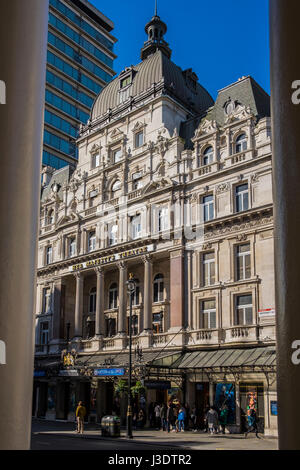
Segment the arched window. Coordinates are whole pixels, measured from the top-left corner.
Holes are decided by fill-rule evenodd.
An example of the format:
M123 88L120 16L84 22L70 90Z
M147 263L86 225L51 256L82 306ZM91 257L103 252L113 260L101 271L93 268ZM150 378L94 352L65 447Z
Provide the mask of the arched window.
M95 313L96 309L96 287L94 287L90 290L89 299L89 313Z
M89 233L88 238L88 252L91 252L95 250L96 248L96 235L95 231L93 231Z
M120 180L118 180L114 182L112 186L112 193L114 193L119 190L120 190L121 186L121 184Z
M116 283L114 283L110 286L109 291L109 309L115 309L117 308L118 294L118 287Z
M156 302L162 302L164 299L164 278L162 274L157 274L154 279L153 288L153 301Z
M239 153L243 151L247 150L247 138L245 133L242 134L237 137L236 142L236 153Z
M203 165L208 165L212 163L213 161L213 157L214 151L213 153L213 149L210 145L204 152L203 157Z

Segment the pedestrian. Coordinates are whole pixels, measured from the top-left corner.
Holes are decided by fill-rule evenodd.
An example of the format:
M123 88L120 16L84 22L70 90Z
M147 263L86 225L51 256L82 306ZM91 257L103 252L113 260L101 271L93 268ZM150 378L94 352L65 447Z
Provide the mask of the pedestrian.
M161 407L160 413L161 423L161 428L163 431L167 431L167 407L165 403L163 403Z
M221 427L222 433L225 434L226 426L227 425L228 413L229 412L228 408L229 407L225 404L224 403L220 410L219 420Z
M145 421L145 414L142 408L141 408L138 413L137 422L137 426L140 430L141 429L144 427Z
M157 430L161 429L160 428L160 414L161 408L159 404L160 403L157 403L154 409L155 417L155 425Z
M195 405L192 408L191 412L190 417L192 424L193 432L197 432L197 425L198 415L198 411Z
M180 407L178 414L178 432L184 432L185 430L185 426L186 412L184 407Z
M77 427L77 433L83 434L84 430L84 418L86 415L86 409L82 401L79 401L76 411Z
M248 428L246 432L245 433L245 438L247 438L248 433L251 432L255 432L256 437L259 438L258 433L257 420L257 416L256 412L254 408L253 407L250 411L249 415L247 416L247 420Z
M208 427L210 434L218 433L218 414L216 410L211 406L206 416Z
M171 402L168 403L167 414L167 430L169 434L172 425L172 432L174 432L176 431L175 422L174 410L173 406Z
M149 424L152 429L155 425L155 419L154 408L154 404L155 403L151 402L148 408L148 414Z
M185 426L185 430L188 430L189 428L190 412L190 407L187 402L184 406L186 414L185 419L185 423L184 421Z
M132 417L133 429L135 429L136 431L137 426L138 412L138 408L137 404L134 404L133 409L133 419Z

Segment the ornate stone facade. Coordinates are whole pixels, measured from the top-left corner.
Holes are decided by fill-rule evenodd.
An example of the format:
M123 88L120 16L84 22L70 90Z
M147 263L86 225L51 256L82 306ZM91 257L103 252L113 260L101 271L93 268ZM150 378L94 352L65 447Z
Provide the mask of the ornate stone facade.
M99 363L112 355L127 351L129 306L127 300L126 282L131 272L137 284L133 302L133 324L134 342L144 353L163 350L171 354L184 350L246 348L275 344L275 316L260 314L274 307L273 227L271 144L271 126L266 95L251 77L246 77L220 91L215 104L197 83L186 81L192 77L177 68L176 83L168 84L168 74L174 65L164 53L165 44L148 54L143 50L143 66L126 70L101 93L96 101L88 126L84 127L78 140L79 158L77 169L72 175L68 168L55 172L49 184L42 193L36 316L36 344L37 358L46 354L55 355L66 347L66 325L69 324L70 343L81 357L99 356ZM268 412L270 398L274 399L274 386L265 399L265 430L276 429L275 419ZM164 63L160 78L148 88L150 68L154 64ZM202 381L190 375L186 398L191 404L196 400L195 382ZM124 83L126 87L136 87L139 94L122 99L113 95L121 90ZM194 91L198 96L201 92L206 106L204 119L200 104L190 99ZM265 382L264 371L250 378L254 382ZM238 382L249 381L249 376L242 370ZM173 89L185 87L180 100ZM226 381L235 379L229 371Z

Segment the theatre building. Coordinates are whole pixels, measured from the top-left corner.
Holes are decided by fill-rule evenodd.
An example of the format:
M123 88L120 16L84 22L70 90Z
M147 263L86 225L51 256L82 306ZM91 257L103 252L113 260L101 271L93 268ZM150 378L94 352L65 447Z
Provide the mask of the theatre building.
M256 407L261 431L271 436L277 433L277 408L275 368L275 334L271 131L269 95L250 77L244 77L220 90L215 101L201 85L192 69L183 70L172 62L170 48L164 38L168 27L155 15L146 26L147 40L142 48L140 64L127 68L104 88L94 103L88 124L82 128L77 142L79 159L75 172L69 166L55 172L49 167L44 168L41 203L36 312L36 342L33 414L41 418L73 420L76 403L81 398L87 405L87 420L99 422L102 416L114 412L126 416L126 396L122 391L128 372L129 303L126 283L131 273L136 285L132 298L133 383L140 387L135 396L138 405L148 408L151 402L166 402L172 398L199 408L200 427L207 404L221 406L225 401L229 408L228 432L241 432L249 408Z

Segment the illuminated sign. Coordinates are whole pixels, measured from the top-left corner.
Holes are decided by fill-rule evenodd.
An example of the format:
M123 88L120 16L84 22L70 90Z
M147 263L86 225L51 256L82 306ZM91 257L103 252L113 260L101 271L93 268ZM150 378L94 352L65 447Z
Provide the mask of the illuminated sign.
M118 260L121 260L136 256L142 255L152 251L154 251L154 245L150 245L141 247L125 251L125 252L113 254L105 257L74 265L69 268L69 271L74 272L89 268L103 265L111 263Z
M121 376L125 375L125 372L124 368L112 368L108 369L95 369L94 372L94 376Z

